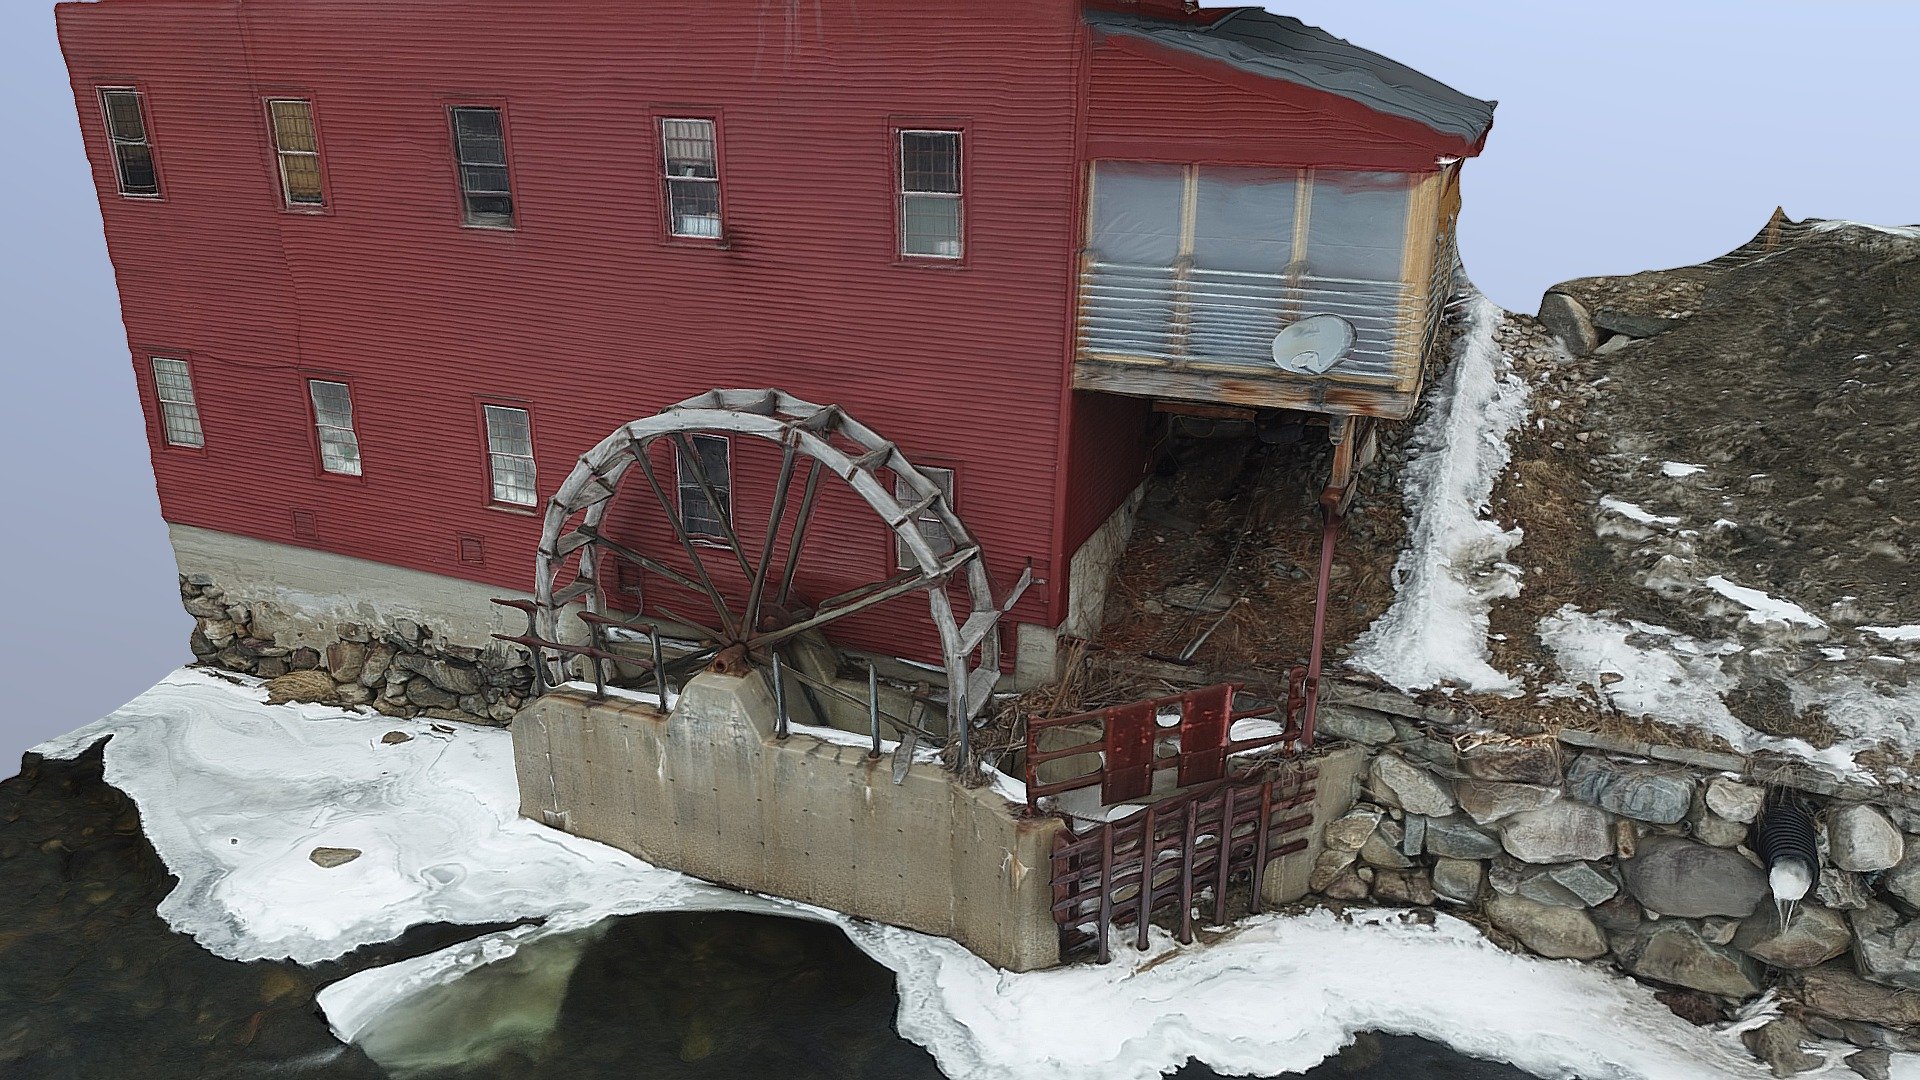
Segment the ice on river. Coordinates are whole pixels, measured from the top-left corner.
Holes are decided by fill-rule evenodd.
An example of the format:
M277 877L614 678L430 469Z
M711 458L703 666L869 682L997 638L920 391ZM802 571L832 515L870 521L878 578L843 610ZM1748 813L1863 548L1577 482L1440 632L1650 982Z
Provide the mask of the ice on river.
M1649 989L1594 965L1533 959L1498 950L1467 923L1442 915L1430 926L1387 912L1255 917L1210 944L1182 947L1158 933L1147 953L1121 946L1113 963L1018 975L997 970L951 941L710 885L519 818L508 733L462 725L441 727L313 706L267 706L259 686L183 670L99 722L34 749L50 757L71 757L106 735L106 778L135 799L150 840L180 883L159 909L170 924L225 957L324 960L427 922L473 923L546 919L360 974L325 988L319 1000L337 1034L365 1039L411 999L543 938L615 915L664 910L727 909L782 913L831 922L899 977L900 1033L927 1047L954 1080L1149 1080L1191 1058L1222 1071L1264 1075L1314 1065L1364 1029L1416 1035L1552 1078L1722 1078L1766 1075L1728 1032L1692 1027L1655 1002ZM330 870L307 858L317 846L360 848L361 858ZM381 736L398 729L412 740L388 745Z

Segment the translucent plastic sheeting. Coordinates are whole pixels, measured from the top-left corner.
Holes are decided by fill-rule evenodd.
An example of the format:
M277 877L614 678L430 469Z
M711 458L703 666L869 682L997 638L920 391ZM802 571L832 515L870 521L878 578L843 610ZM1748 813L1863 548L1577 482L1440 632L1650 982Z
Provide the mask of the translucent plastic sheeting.
M1101 161L1095 167L1091 264L1084 287L1082 342L1087 352L1163 360L1190 359L1270 367L1272 338L1289 324L1308 315L1330 313L1347 318L1357 329L1357 346L1333 374L1391 377L1397 374L1394 351L1402 310L1421 297L1421 288L1400 281L1411 178L1407 174L1189 166ZM1302 189L1308 192L1304 250L1296 250Z

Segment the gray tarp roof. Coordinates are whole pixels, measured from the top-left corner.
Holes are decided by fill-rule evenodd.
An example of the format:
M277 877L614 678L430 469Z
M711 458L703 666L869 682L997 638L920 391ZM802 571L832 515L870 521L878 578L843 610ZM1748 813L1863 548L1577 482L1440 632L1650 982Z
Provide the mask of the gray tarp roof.
M1435 130L1476 144L1491 126L1495 103L1473 98L1404 65L1292 18L1252 7L1233 11L1209 24L1117 13L1087 12L1086 21L1101 31L1139 38L1230 65L1252 74L1287 81L1352 100L1381 113L1411 120Z

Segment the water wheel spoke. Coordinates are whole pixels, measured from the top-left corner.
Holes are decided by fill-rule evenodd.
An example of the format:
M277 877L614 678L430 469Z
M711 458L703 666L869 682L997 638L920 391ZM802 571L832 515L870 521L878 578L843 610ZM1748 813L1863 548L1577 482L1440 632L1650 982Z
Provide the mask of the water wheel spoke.
M810 459L808 474L794 527L789 539L789 550L776 603L783 607L790 603L793 584L801 552L816 501L822 472L820 462L816 459Z
M809 630L856 614L911 592L937 587L945 582L953 571L973 556L970 551L961 551L944 561L939 568L931 572L916 568L877 582L870 583L841 594L823 603L813 616L780 629L751 637L746 641L750 650L772 646Z
M648 453L649 443L635 448L635 457L649 486L659 503L677 539L689 558L700 588L709 598L722 625L722 633L726 638L737 637L737 629L726 601L713 582L698 552L698 546L689 535L675 500L669 499L655 472Z
M758 629L760 609L768 575L771 570L780 526L785 514L798 449L797 438L790 432L785 440L781 467L756 572L752 576L752 581L746 604L743 624L749 635Z
M691 591L700 592L704 589L698 581L660 562L606 537L592 526L582 525L576 531L612 553Z

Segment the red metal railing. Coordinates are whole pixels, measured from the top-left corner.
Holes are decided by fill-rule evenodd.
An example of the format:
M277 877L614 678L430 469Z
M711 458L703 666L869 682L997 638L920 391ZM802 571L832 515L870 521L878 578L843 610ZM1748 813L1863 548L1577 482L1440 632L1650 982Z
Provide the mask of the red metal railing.
M1091 947L1100 963L1109 961L1111 927L1129 921L1135 926L1136 948L1146 949L1152 916L1171 911L1180 942L1192 942L1194 901L1199 892L1211 890L1213 925L1227 922L1229 886L1246 879L1251 891L1251 911L1261 911L1266 868L1272 860L1307 849L1309 840L1299 835L1313 825L1312 803L1317 770L1303 763L1293 763L1281 773L1261 780L1217 781L1148 806L1125 819L1058 833L1052 855L1053 915L1060 928L1061 958L1067 961Z
M1027 720L1025 774L1028 806L1036 810L1039 798L1099 785L1102 805L1111 805L1151 794L1155 772L1168 768L1178 768L1177 784L1183 788L1226 778L1228 758L1233 754L1283 743L1300 750L1310 744L1305 722L1307 685L1305 668L1292 671L1281 732L1239 741L1231 737L1233 725L1241 720L1273 716L1281 711L1278 705L1236 712L1233 699L1241 684L1224 684L1066 717ZM1098 755L1098 764L1090 771L1056 781L1041 783L1040 767L1046 763L1084 755ZM1041 749L1046 731L1096 725L1102 731L1099 740L1062 748ZM1163 710L1178 708L1178 725L1162 726L1159 719Z

